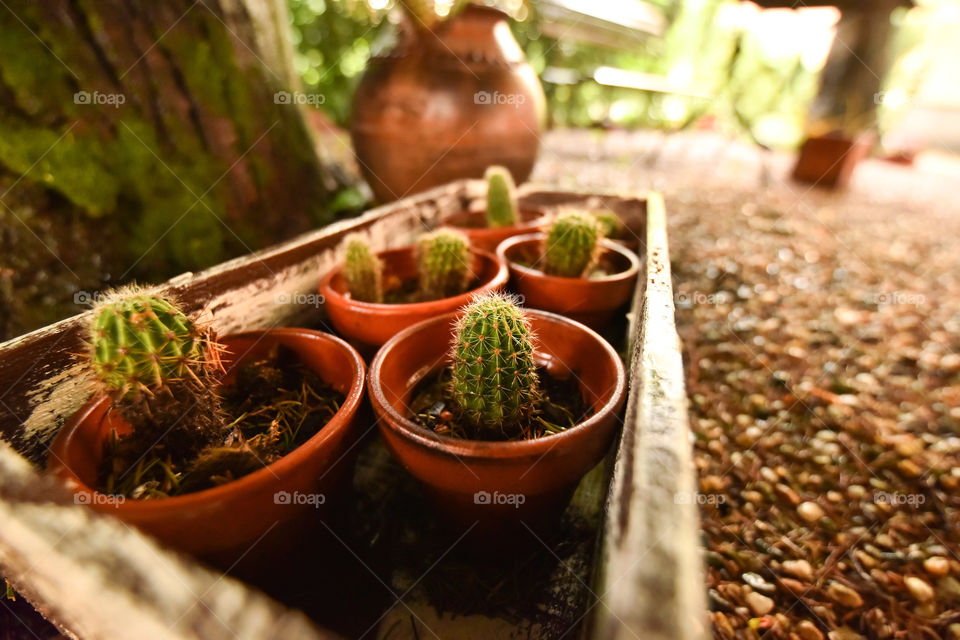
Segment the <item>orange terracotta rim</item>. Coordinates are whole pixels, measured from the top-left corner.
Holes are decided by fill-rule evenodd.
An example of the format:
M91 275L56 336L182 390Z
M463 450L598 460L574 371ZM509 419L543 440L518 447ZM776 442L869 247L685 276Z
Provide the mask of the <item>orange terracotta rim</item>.
M523 265L510 259L509 253L520 246L535 243L540 244L546 240L547 235L543 233L532 233L512 237L505 240L497 246L497 256L512 269L526 277L532 277L541 279L558 287L564 287L571 281L583 281L583 278L573 278L549 275L538 269ZM598 244L608 253L613 253L625 259L629 265L627 269L610 275L598 278L591 278L586 282L607 283L631 280L638 275L640 267L640 259L635 253L621 244L605 239L601 239Z
M332 298L345 305L375 313L379 311L394 311L412 308L427 310L435 308L445 311L454 302L465 306L480 290L488 290L495 289L505 286L509 280L509 269L506 263L497 256L492 253L471 247L470 251L481 258L497 265L497 271L492 278L467 292L454 297L421 302L397 303L373 303L356 300L351 297L347 297L344 293L333 286L333 280L341 273L343 265L339 264L324 275L318 288L325 298ZM403 247L379 252L375 255L379 257L412 251L412 247Z
M384 420L392 431L425 447L461 458L478 460L489 459L518 458L545 453L583 431L596 427L609 415L615 412L624 400L627 384L625 367L619 355L609 343L593 330L583 324L560 315L540 310L525 309L529 317L573 327L588 335L617 369L615 388L604 405L596 409L588 419L560 432L529 440L509 441L492 441L470 440L437 434L415 423L397 411L386 399L380 380L380 371L391 356L392 349L411 335L424 331L435 331L449 343L450 329L460 312L451 313L416 324L398 333L380 348L370 366L368 384L371 401L373 405L391 419ZM421 369L421 379L435 370L435 366Z
M324 332L298 328L277 328L272 329L231 334L220 339L226 343L233 339L254 339L258 341L267 336L287 337L302 340L316 340L329 342L349 356L353 375L353 381L338 411L318 432L297 448L267 466L226 484L180 496L150 500L126 500L118 509L128 512L152 511L158 509L178 509L215 501L221 497L263 484L270 484L320 447L337 432L348 428L363 399L365 386L365 363L355 349L342 339ZM68 445L70 435L94 410L99 409L102 404L111 402L107 396L99 394L86 403L68 422L62 429L66 437L62 442L59 436L51 446L47 469L71 483L74 493L93 495L100 493L80 480L56 453Z

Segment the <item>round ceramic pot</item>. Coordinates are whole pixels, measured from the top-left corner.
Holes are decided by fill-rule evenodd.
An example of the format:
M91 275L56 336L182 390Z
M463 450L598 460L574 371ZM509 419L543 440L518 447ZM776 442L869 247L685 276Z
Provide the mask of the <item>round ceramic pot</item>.
M372 57L353 97L350 132L360 169L379 200L389 201L461 178L481 178L489 165L506 166L519 183L527 179L535 162L546 111L545 96L534 69L527 62L506 21L507 16L496 9L470 4L460 14L428 30L404 24L396 47L385 56Z
M521 209L519 213L520 220L518 224L508 227L496 227L492 228L487 226L485 212L462 211L442 219L442 225L454 227L467 236L472 246L478 249L494 253L501 242L511 237L539 231L545 227L549 220L549 216L541 210L533 209Z
M589 325L594 328L602 328L609 322L615 312L632 298L641 262L636 255L621 244L605 240L600 240L601 250L599 260L613 274L600 278L571 278L548 275L533 266L542 260L543 244L547 236L541 233L516 236L508 239L498 246L497 252L499 257L508 264L511 275L511 286L523 296L524 304L528 307L556 312Z
M593 330L561 316L540 311L528 311L529 320L536 335L535 357L554 377L573 377L594 412L588 419L557 434L521 441L474 441L439 435L411 421L407 406L417 385L426 377L449 363L456 313L420 323L397 334L380 349L370 366L369 390L378 425L391 452L422 485L435 503L456 527L475 527L477 532L496 532L523 522L537 528L559 516L580 479L604 457L621 422L619 416L624 400L626 385L625 367L615 350Z
M219 564L232 563L247 555L255 556L271 546L261 540L269 533L288 532L305 519L321 513L351 464L347 451L355 438L354 427L364 391L365 365L357 352L344 341L330 334L298 328L283 328L230 335L220 340L226 349L222 356L226 372L222 381L229 384L241 363L263 356L276 344L296 351L303 363L346 397L337 414L311 438L284 457L263 468L224 485L180 496L148 500L125 499L121 501L93 490L104 454L106 441L112 431L129 432L131 426L115 411L111 411L111 400L105 396L94 397L73 416L55 438L48 457L47 469L64 480L74 490L77 502L117 517L172 547Z
M398 332L423 320L453 311L468 303L473 296L501 289L506 286L509 276L506 265L492 253L471 249L472 259L471 270L480 285L461 295L443 299L421 302L392 304L361 302L350 297L341 265L328 272L319 284L319 291L324 297L324 305L331 321L338 332L352 340L369 345L380 346ZM418 270L414 247L406 247L377 253L383 264L384 274L399 282L417 278Z

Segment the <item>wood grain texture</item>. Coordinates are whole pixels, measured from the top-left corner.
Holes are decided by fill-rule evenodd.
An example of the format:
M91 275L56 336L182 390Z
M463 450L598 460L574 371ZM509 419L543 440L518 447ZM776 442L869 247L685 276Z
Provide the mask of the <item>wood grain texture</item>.
M589 637L601 640L704 640L710 636L706 623L705 590L700 559L694 477L681 352L674 319L674 307L663 201L659 194L651 193L647 203L647 252L643 286L636 290L642 314L634 330L636 336L631 355L631 388L607 505L607 514L594 589L597 600Z

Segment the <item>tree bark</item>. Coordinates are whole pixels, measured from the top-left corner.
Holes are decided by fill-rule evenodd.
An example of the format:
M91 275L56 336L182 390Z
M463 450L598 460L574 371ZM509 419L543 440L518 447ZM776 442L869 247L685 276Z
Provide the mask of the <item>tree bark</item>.
M166 0L160 3L143 0L6 0L0 12L0 340L83 309L74 304L74 294L131 279L159 280L259 248L332 220L327 205L344 181L338 169L321 159L295 101L275 100L278 91L294 92L299 86L293 69L286 8L282 0ZM76 297L82 304L93 295Z

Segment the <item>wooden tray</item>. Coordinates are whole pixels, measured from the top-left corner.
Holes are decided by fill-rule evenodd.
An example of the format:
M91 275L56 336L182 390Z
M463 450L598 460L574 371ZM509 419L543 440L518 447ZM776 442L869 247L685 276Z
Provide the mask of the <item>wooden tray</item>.
M268 638L639 638L646 640L708 637L681 356L676 332L663 204L660 198L558 192L528 186L520 191L525 206L602 205L615 210L637 236L644 265L632 305L607 336L628 359L631 386L622 433L607 459L584 478L556 530L505 555L480 559L459 548L438 523L415 483L390 459L375 428L359 441L352 487L318 535L289 550L289 562L251 585L166 550L119 521L92 513L38 471L45 459L47 445L63 423L89 397L89 384L73 355L83 349L79 315L0 345L0 435L8 444L0 443L0 573L43 614L67 634L85 638ZM285 302L313 294L323 272L335 263L334 249L346 233L365 227L377 248L407 245L416 233L480 196L483 183L464 181L447 185L196 274L184 274L164 285L182 299L188 311L207 313L222 334L287 324L326 328L321 307Z

